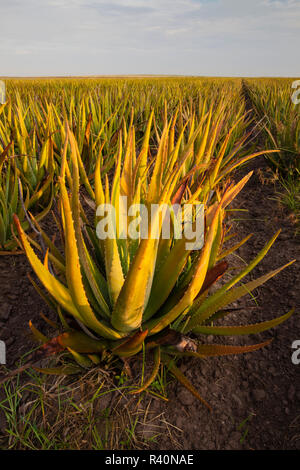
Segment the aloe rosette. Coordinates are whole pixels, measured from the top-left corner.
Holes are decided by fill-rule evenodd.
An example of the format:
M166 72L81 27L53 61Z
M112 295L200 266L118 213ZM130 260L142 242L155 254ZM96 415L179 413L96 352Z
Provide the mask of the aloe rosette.
M41 349L46 353L68 350L77 364L50 369L49 372L71 373L100 363L104 358L116 356L124 359L138 354L144 348L154 359L153 371L144 385L132 391L137 393L146 389L156 377L161 361L199 400L204 401L175 365L173 357L184 356L203 357L251 352L267 345L270 341L248 346L230 346L215 344L202 344L195 335L246 335L261 332L277 325L289 318L291 311L277 318L253 325L237 326L218 326L217 320L229 313L228 305L246 295L291 264L293 261L245 284L239 283L265 256L278 236L278 231L261 251L244 269L211 294L210 287L228 270L227 256L248 240L249 236L229 249L223 247L227 235L224 221L227 207L247 183L251 172L236 184L225 184L225 179L238 164L225 160L222 148L217 160L218 168L205 158L205 153L194 166L190 161L195 142L201 130L201 125L192 130L187 143L181 147L180 135L176 144L170 146L171 121L166 123L159 142L156 158L150 162L148 158L150 127L149 123L140 152L136 153L134 127L130 127L125 143L119 134L114 173L111 182L107 176L102 180L101 169L102 155L97 156L95 171L94 200L87 201L95 210L95 227L92 228L83 208L80 196L80 153L75 136L66 125L66 137L59 181L61 198L61 221L64 243L64 256L38 226L47 247L44 262L37 256L32 246L38 247L25 233L15 215L15 221L21 243L33 270L46 290L46 294L34 283L48 303L57 309L65 331L49 340L31 325L32 331L44 344ZM157 209L148 227L150 236L133 240L123 236L133 218L129 215L124 216L120 201L126 197L129 204L143 204L149 209L154 203L159 207L172 204L203 203L205 219L204 241L201 250L187 249L185 234L182 227L181 238L175 238L175 226L173 222L170 238L165 240L161 235L164 218ZM96 208L104 204L114 206L117 220L114 237L100 239L96 236L95 228L102 218ZM154 227L160 236L152 238L150 232ZM70 159L66 158L69 145Z

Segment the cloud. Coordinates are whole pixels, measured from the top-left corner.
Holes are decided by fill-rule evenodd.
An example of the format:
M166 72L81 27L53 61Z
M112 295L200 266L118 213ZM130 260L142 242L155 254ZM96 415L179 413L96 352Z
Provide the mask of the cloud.
M112 1L110 2L99 2L87 3L84 7L89 8L96 10L100 15L111 15L118 16L125 15L136 16L148 14L153 12L154 10L153 8L145 5L140 5L133 3L125 2L121 4L117 2Z
M222 75L297 75L297 64L294 58L299 56L298 45L300 41L300 0L252 0L248 2L238 0L44 0L0 0L1 21L0 36L0 58L4 75L63 74L162 73Z

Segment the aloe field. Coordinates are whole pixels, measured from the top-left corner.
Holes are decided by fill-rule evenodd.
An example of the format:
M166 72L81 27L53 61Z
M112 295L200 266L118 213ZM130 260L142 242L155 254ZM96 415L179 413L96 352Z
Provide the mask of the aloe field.
M289 78L125 77L6 79L6 102L0 105L0 351L0 448L16 449L296 449L300 448L300 429L299 330L300 140L300 105L291 101L293 79Z

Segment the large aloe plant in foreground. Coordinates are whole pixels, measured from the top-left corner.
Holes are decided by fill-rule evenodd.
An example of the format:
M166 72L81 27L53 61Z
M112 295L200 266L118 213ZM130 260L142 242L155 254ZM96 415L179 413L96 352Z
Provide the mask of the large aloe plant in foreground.
M228 346L216 344L204 344L196 335L240 335L258 333L278 325L291 315L292 311L272 320L245 326L217 326L215 322L226 315L226 306L249 293L288 266L291 262L257 279L237 285L264 257L278 236L277 232L249 265L212 293L209 288L224 274L228 267L225 257L247 241L249 236L228 250L224 249L223 244L229 236L226 232L224 221L227 207L249 180L251 172L236 184L215 184L219 170L208 161L186 172L186 166L199 130L195 130L188 143L180 150L180 142L170 150L168 128L166 123L154 162L147 162L148 144L146 135L141 151L137 156L134 143L133 128L128 132L127 143L123 148L121 135L112 181L101 179L101 154L98 158L95 173L95 200L88 203L95 208L95 228L91 228L80 199L79 152L75 137L68 128L64 149L59 183L61 192L61 221L64 243L64 256L37 224L47 246L44 261L39 259L32 247L38 245L25 234L16 215L15 222L23 248L34 271L47 291L46 301L57 308L65 331L49 340L31 325L32 331L45 344L39 350L45 354L67 350L73 358L72 365L47 370L51 372L75 372L81 367L91 367L112 356L126 358L136 355L144 348L147 357L154 355L154 367L149 379L132 392L137 393L146 389L156 377L160 363L166 364L171 372L200 400L204 401L175 365L174 358L181 356L203 357L240 353L257 350L271 341L249 346ZM167 214L160 208L176 204L177 208L189 204L198 207L199 202L203 203L205 218L204 240L202 248L188 240L182 222L173 216L169 238L162 237L162 228ZM143 204L147 211L156 206L144 237L138 229L136 238L128 237L130 223L134 220L133 213L125 213L122 205L125 197L129 206ZM113 233L106 237L97 237L96 233L105 219ZM112 215L98 210L110 204L114 209L115 219L110 221ZM194 216L190 224L197 224ZM159 235L153 238L151 230ZM217 163L222 169L222 160ZM68 147L70 158L66 158Z

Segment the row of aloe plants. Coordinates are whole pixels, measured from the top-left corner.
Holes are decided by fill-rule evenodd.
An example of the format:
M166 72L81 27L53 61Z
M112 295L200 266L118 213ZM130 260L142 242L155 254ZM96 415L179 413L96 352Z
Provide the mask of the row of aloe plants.
M155 82L145 80L141 81L80 80L52 81L35 80L23 81L13 80L7 82L8 102L0 107L1 202L0 223L0 241L1 253L15 247L11 232L12 213L16 211L23 222L25 216L21 200L23 196L26 208L42 212L41 217L48 212L58 187L57 178L60 172L61 154L65 139L64 119L68 120L70 128L75 135L81 155L80 164L81 177L89 193L93 194L92 186L97 156L101 151L106 163L102 165L102 176L109 172L113 165L120 130L125 142L129 127L134 125L134 137L137 147L141 147L147 128L148 119L152 116L153 125L150 136L149 157L155 153L162 129L170 116L176 114L177 118L172 125L172 132L177 135L182 133L181 146L185 145L193 128L202 122L202 131L194 146L195 159L199 159L202 153L211 156L215 150L219 150L229 130L231 134L226 147L226 154L232 152L235 146L240 140L242 146L245 124L243 105L238 104L233 108L229 97L239 92L235 82L225 81L227 92L226 99L219 97L221 87L201 80L166 80ZM22 186L17 188L19 178Z
M249 79L247 88L258 119L261 123L264 129L265 147L277 149L280 151L268 156L269 161L273 169L278 171L285 178L289 176L299 179L300 165L300 109L299 105L293 102L292 98L294 90L292 87L293 79Z
M247 79L247 89L256 115L256 119L261 128L265 148L277 149L277 152L267 155L267 160L275 177L280 183L280 190L277 198L282 204L288 208L296 227L296 234L299 233L300 209L300 106L297 98L298 94L293 87L298 81L291 79Z

